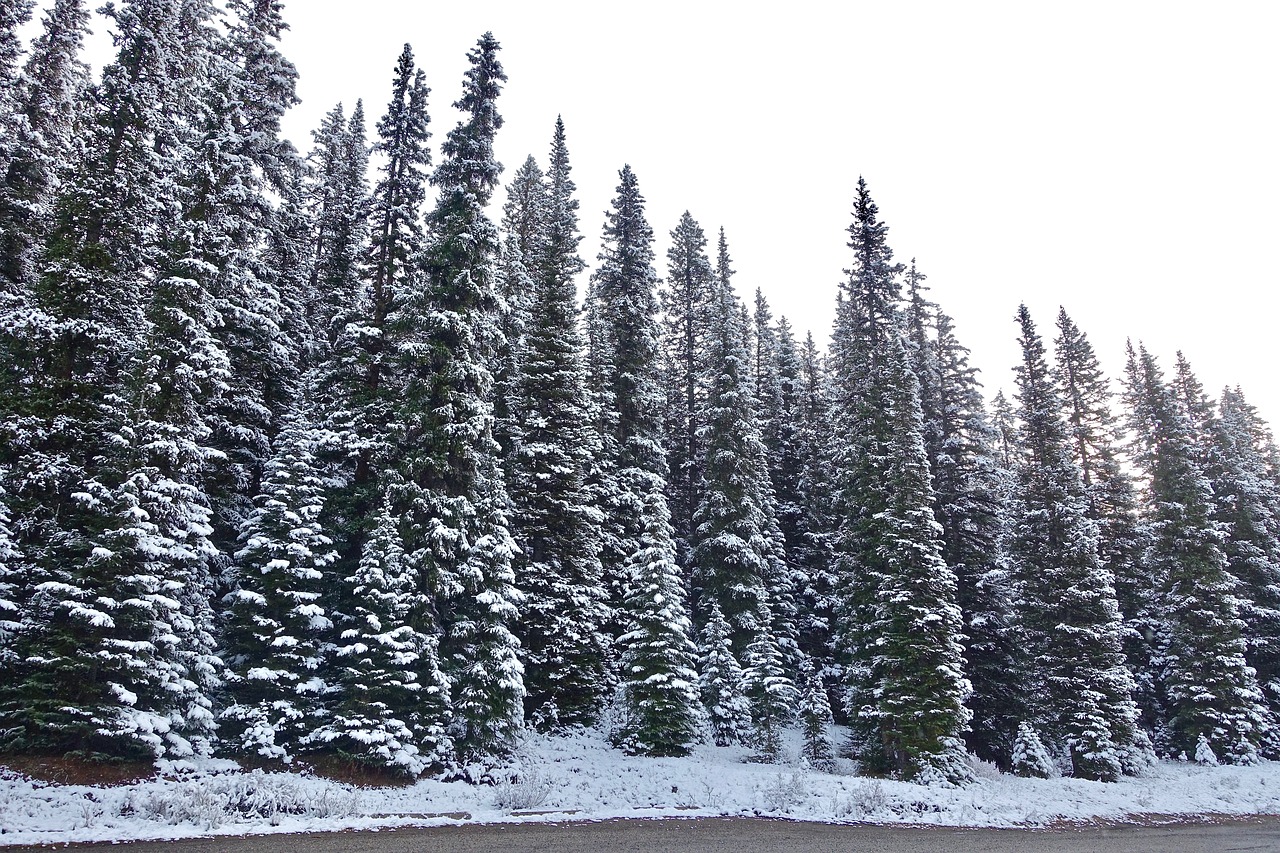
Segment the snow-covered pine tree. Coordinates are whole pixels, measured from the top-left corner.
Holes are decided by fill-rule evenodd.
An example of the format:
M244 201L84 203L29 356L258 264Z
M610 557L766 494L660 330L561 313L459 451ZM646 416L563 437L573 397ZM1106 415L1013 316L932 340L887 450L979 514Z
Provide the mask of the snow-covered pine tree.
M525 713L542 729L592 725L611 691L610 639L605 632L608 613L599 556L601 513L591 505L585 483L598 449L586 379L584 344L578 325L575 278L585 266L578 255L577 208L562 119L557 121L552 141L548 174L544 256L532 271L533 288L518 369L516 406L521 422L521 439L510 463L511 522L519 553L514 563L518 585L526 597L520 625L525 673Z
M522 436L519 386L525 331L529 323L534 289L534 278L544 266L548 200L545 175L531 154L516 171L507 187L501 229L504 234L498 280L498 291L502 304L501 322L503 337L494 358L494 437L502 449L506 476L510 479L512 463Z
M277 49L286 26L279 0L228 0L224 17L209 0L188 0L189 4L210 7L210 22L194 30L209 44L204 85L194 95L196 102L191 128L194 157L182 179L187 195L184 214L196 234L190 253L205 266L198 277L213 296L220 321L214 330L231 363L231 375L210 416L214 445L226 458L206 474L206 485L215 513L215 541L226 551L233 550L271 451L271 441L298 395L300 342L287 338L289 277L298 271L269 269L267 249L279 229L280 199L289 199L300 164L292 144L281 137L280 122L295 102L296 69Z
M1030 724L1023 722L1018 725L1016 736L1012 744L1011 761L1011 771L1017 776L1033 778L1052 778L1058 775L1057 767L1036 731Z
M1090 519L1081 471L1071 457L1071 439L1061 387L1046 361L1044 345L1024 304L1017 313L1023 359L1015 370L1023 457L1017 470L1010 545L1019 609L1020 631L1029 666L1024 689L1031 704L1031 723L1052 748L1066 755L1073 776L1113 782L1129 768L1125 757L1140 744L1132 677L1124 664L1121 621L1110 571L1098 560L1096 524Z
M758 760L775 762L780 758L782 750L781 731L794 717L795 707L799 694L792 679L785 672L782 652L774 633L770 606L765 602L760 607L760 624L743 655L743 693L749 707L752 726L751 739Z
M653 233L645 217L645 201L633 171L626 165L619 171L619 182L604 224L598 269L592 275L587 308L591 334L588 370L594 381L597 430L602 440L603 466L610 482L602 483L601 506L606 512L601 559L608 570L606 581L613 608L619 615L616 630L627 631L623 605L631 595L635 579L628 574L632 556L642 548L644 505L651 493L665 490L667 469L663 438L663 392L660 380L660 335L658 325L657 275L654 270Z
M666 435L670 508L680 564L686 566L692 563L692 549L697 538L695 514L701 501L703 448L699 435L705 403L704 362L702 357L708 337L709 315L717 278L706 253L706 238L702 228L687 210L670 234L671 245L667 252L668 270L662 297L664 324L664 362L667 397Z
M968 362L969 351L957 340L951 318L938 310L918 343L930 348L933 354L916 369L932 371L930 442L926 445L934 478L936 517L942 529L942 557L957 575L957 598L964 620L964 654L973 691L967 703L974 716L965 740L980 758L1006 764L1017 724L1025 715L1025 698L1017 675L1018 641L1015 635L1008 562L1003 547L1008 522L1003 508L1008 476L997 460L996 434L987 417L975 369Z
M498 41L486 32L469 54L461 99L454 103L464 116L443 142L441 162L431 178L440 195L430 216L431 238L417 261L422 286L404 294L404 301L390 321L399 381L405 384L397 419L403 424L397 482L389 489L393 512L400 517L407 559L433 597L442 629L441 667L451 683L454 718L450 732L462 761L501 756L512 748L522 720L523 674L513 633L521 600L511 567L515 549L507 524L508 499L499 464L500 449L493 438L492 377L489 366L502 337L496 281L499 235L484 211L502 171L493 156L493 139L502 122L495 105L505 75L497 58Z
M1215 493L1214 519L1225 526L1226 538L1224 545L1229 571L1239 582L1240 616L1245 625L1246 660L1252 668L1274 719L1280 716L1280 483L1273 474L1277 451L1269 429L1238 387L1224 389L1219 404L1219 415L1214 427L1215 451L1209 474ZM1279 730L1263 741L1267 752L1274 753Z
M826 688L820 673L808 657L802 660L800 693L797 713L803 738L802 756L813 769L823 772L832 772L835 768L835 757L830 734L833 717Z
M1238 582L1229 573L1222 526L1213 519L1213 492L1203 464L1205 449L1199 445L1189 411L1181 405L1176 388L1167 384L1156 360L1143 346L1128 349L1125 394L1136 459L1147 477L1146 514L1149 542L1145 557L1149 572L1162 583L1160 605L1165 629L1162 679L1168 730L1160 745L1173 754L1192 753L1203 735L1219 757L1232 763L1255 763L1259 745L1273 723L1245 654L1244 626L1238 611Z
M328 569L335 559L332 543L319 524L324 502L324 484L318 472L315 449L319 435L298 416L277 436L275 452L266 467L261 493L241 535L242 546L236 555L240 582L225 598L224 650L230 703L221 713L221 737L228 752L288 763L299 754L314 731L324 723L322 702L327 686L324 681L324 648L333 626Z
M743 672L732 650L731 629L717 603L711 600L705 626L702 631L699 664L699 686L712 742L720 747L746 742L751 731L750 707L744 694Z
M81 133L83 147L59 189L43 253L42 275L32 282L29 342L15 368L29 379L5 422L4 458L10 477L18 543L30 562L22 631L15 649L20 677L0 688L5 748L123 758L204 750L209 732L208 691L213 680L207 600L208 506L195 483L206 456L200 426L208 393L218 393L220 359L205 347L197 290L182 304L155 290L153 282L177 280L175 261L191 233L181 221L182 201L176 179L192 155L184 133L193 112L193 94L202 90L209 46L204 29L211 13L199 2L187 7L173 0L132 0L107 10L116 29L117 59L106 67ZM155 371L169 357L169 373ZM173 340L175 329L190 338Z
M705 423L699 431L702 481L692 532L694 592L699 610L715 600L730 626L734 653L740 657L763 629L763 609L769 600L765 580L771 573L767 512L773 509L766 454L754 417L754 397L738 304L727 275L721 275L704 308L707 315L704 372L698 383L705 387L705 403L698 417Z
M797 415L796 455L799 471L796 481L796 499L801 510L793 533L786 532L789 552L804 581L798 596L798 632L802 651L815 662L821 675L834 668L831 640L836 584L834 572L835 495L832 468L834 425L830 396L830 385L824 362L811 333L807 333L801 354L801 373Z
M328 356L342 331L342 323L356 307L363 288L361 264L369 235L369 194L367 176L369 149L367 144L363 103L358 101L350 119L346 119L341 103L329 112L319 129L312 132L315 145L309 159L314 182L308 190L310 212L314 222L311 267L311 297L308 307L308 321L315 337L311 345L311 362L316 363Z
M621 650L621 681L622 717L613 736L614 742L628 753L655 756L686 756L698 739L704 718L699 696L699 682L695 668L697 653L691 638L692 632L680 570L675 561L675 548L665 494L656 488L643 497L641 516L644 527L637 550L632 554L625 572L633 579L631 595L624 604L628 620L627 630L617 641Z
M439 670L437 635L430 621L431 603L407 564L396 522L385 503L376 515L356 570L343 580L343 611L336 619L336 638L328 652L330 700L326 722L306 740L320 749L331 750L357 765L413 777L425 772L438 772L453 764L453 749L447 733L451 713L448 681Z
M401 294L419 294L421 286L411 260L425 247L422 208L426 198L430 153L425 75L415 67L411 45L405 44L397 59L392 78L392 93L385 112L378 122L375 149L381 158L379 176L367 205L368 244L360 248L362 276L358 294L337 293L327 298L336 312L329 324L329 347L317 371L317 404L334 439L329 455L339 484L329 495L332 530L339 555L338 571L343 578L355 571L370 524L382 501L387 472L398 465L399 454L424 452L404 443L397 408L403 401L405 380L395 377L389 319ZM366 156L356 127L348 123L346 138L337 140L334 158L345 163L334 168L349 173L338 181L351 196L359 194L363 178L354 174L358 163ZM344 257L336 268L334 286L351 273ZM341 212L344 204L339 193L335 203Z
M7 106L0 100L1 125L8 129L6 142L0 142L0 280L23 291L30 286L34 275L35 252L40 248L51 206L61 178L69 168L78 142L72 128L85 107L83 98L90 84L89 70L78 58L88 29L89 13L83 0L57 0L44 14L42 33L34 39L20 75L0 74L12 100Z
M924 443L918 386L899 327L899 272L886 241L887 228L878 218L878 209L860 178L849 233L854 259L840 299L832 339L833 370L840 382L836 395L838 433L850 438L835 454L838 496L836 649L847 666L845 703L852 730L852 747L865 768L913 779L919 774L931 779L939 772L953 783L966 777L959 737L970 719L963 702L969 686L963 672L960 611L956 605L956 579L940 556L940 535L931 507L934 495Z
M1120 448L1119 424L1111 411L1111 388L1087 337L1062 308L1056 322L1055 359L1058 381L1063 392L1073 460L1081 472L1089 517L1097 525L1100 563L1113 575L1117 599L1125 625L1124 646L1129 667L1135 678L1135 693L1145 726L1154 730L1159 719L1157 675L1154 659L1158 652L1149 639L1159 635L1157 603L1158 587L1141 558L1145 546L1138 520L1138 499L1132 478L1126 470Z

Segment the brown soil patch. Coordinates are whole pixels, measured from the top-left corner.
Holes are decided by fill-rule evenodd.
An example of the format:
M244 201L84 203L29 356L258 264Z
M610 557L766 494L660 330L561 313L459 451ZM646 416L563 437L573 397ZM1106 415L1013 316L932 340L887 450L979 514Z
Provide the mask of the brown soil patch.
M36 756L10 756L0 757L0 766L35 780L67 785L122 785L153 778L158 774L153 763L141 761L97 762L74 757Z

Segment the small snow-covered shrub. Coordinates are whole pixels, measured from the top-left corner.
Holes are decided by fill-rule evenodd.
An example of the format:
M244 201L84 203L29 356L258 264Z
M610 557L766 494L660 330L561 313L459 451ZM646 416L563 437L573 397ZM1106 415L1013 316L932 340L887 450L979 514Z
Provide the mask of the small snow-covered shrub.
M190 823L207 828L215 828L226 822L248 819L276 820L281 815L298 815L318 818L345 817L355 812L359 803L359 796L349 788L332 783L320 783L287 774L267 774L258 769L248 773L201 778L147 793L133 807L144 816L170 824Z
M837 818L859 820L884 812L888 807L888 799L879 780L872 780L853 788L847 796L838 795L833 805L833 813Z
M1202 732L1198 737L1197 745L1195 751L1194 759L1197 764L1208 766L1219 766L1219 761L1206 736Z
M551 779L543 777L535 771L530 770L516 777L498 782L494 787L494 804L500 809L507 811L527 810L536 808L544 803L552 790Z
M1121 750L1120 756L1122 771L1126 776L1141 777L1152 775L1158 763L1154 746L1151 739L1144 730L1138 729L1131 744Z
M930 787L953 787L974 781L974 776L969 764L967 751L962 741L957 738L942 738L942 749L939 753L922 756L919 768L911 781Z
M803 768L797 767L789 773L778 773L770 784L761 790L761 803L765 811L783 813L787 812L808 800L810 796L807 771Z
M998 780L1001 775L999 768L992 762L985 761L970 753L967 757L967 761L972 777L977 780L988 781Z
M1024 722L1019 724L1018 732L1013 746L1011 764L1013 773L1018 776L1036 778L1053 778L1059 775L1057 766L1033 727L1029 723Z

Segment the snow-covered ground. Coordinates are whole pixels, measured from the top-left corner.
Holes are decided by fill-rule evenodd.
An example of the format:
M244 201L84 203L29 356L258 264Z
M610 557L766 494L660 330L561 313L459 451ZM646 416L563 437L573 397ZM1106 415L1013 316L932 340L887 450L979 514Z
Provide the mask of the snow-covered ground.
M798 765L747 764L745 749L701 747L688 759L628 758L611 749L600 735L588 734L563 739L529 735L513 769L521 780L492 786L425 781L403 788L362 788L305 775L240 771L228 762L212 762L198 769L167 766L159 779L114 788L42 784L0 770L0 845L102 840L169 839L208 835L288 832L454 823L755 814L820 821L1003 827L1106 820L1164 820L1164 816L1280 814L1280 762L1251 767L1207 767L1172 763L1160 764L1150 776L1108 784L1069 779L1039 780L1000 776L991 767L979 766L979 782L952 790L818 772Z

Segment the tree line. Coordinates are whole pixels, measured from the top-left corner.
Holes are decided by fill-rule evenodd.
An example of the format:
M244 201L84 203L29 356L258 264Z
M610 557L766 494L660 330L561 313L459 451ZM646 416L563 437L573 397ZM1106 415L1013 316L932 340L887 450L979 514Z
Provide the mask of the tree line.
M897 262L866 182L858 182L829 348L775 318L760 290L749 305L737 296L730 246L686 213L672 230L662 277L637 175L623 167L587 281L565 125L557 118L545 167L532 156L511 174L499 223L488 212L503 171L492 155L504 74L491 33L471 49L452 126L433 155L428 85L408 44L396 61L388 104L370 133L362 103L327 113L305 158L280 134L297 73L277 48L285 23L280 0L124 0L106 8L118 53L95 80L79 56L90 16L82 0L54 0L29 46L17 36L34 2L8 0L0 19L0 754L70 754L101 761L220 754L276 765L321 754L385 772L481 778L529 726L553 733L600 725L628 753L683 756L699 741L748 744L760 760L777 760L784 727L799 724L810 764L824 768L843 750L866 772L957 784L971 777L970 752L1011 772L1111 780L1145 771L1158 755L1250 764L1280 752L1280 456L1267 425L1236 388L1211 401L1181 354L1169 373L1140 343L1130 345L1118 402L1087 337L1062 310L1051 352L1024 305L1015 318L1021 349L1013 397L986 401L966 350L916 265ZM831 743L831 721L848 724L847 742Z

